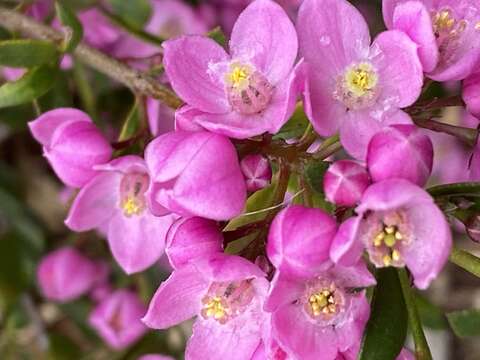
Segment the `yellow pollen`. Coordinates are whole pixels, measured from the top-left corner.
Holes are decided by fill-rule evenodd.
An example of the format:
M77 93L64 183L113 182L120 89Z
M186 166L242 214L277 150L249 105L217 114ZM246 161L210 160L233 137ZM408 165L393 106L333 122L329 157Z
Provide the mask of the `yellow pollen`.
M389 266L391 265L392 261L392 257L389 255L384 255L383 257L383 261L384 265L388 267Z
M142 212L142 208L135 199L134 197L129 197L123 202L122 207L125 215L127 216L138 215Z
M233 64L230 71L226 75L226 81L229 85L238 90L241 90L247 87L249 83L249 78L251 71L249 66L237 64Z
M376 87L378 80L378 78L370 64L362 63L349 69L346 74L345 77L347 88L350 92L359 97L364 95Z
M450 31L454 25L455 23L455 19L453 18L448 10L443 10L435 14L434 19L434 27L437 32L444 31Z
M203 314L207 317L211 318L212 317L216 320L222 320L226 315L226 308L223 306L221 298L217 296L213 298L204 305L203 310Z
M309 304L313 315L318 317L321 313L326 314L330 314L335 313L337 309L333 293L328 290L324 290L313 294L309 297Z
M398 262L400 260L401 256L398 250L393 250L392 252L392 256L391 256L393 260Z

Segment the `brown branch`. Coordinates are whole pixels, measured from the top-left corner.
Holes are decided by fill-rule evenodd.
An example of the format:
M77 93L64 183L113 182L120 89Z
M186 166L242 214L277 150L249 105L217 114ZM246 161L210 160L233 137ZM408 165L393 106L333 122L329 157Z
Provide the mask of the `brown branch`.
M153 77L134 69L123 63L93 48L82 43L77 46L74 53L79 60L94 69L129 87L133 92L142 94L146 96L161 100L168 106L175 109L182 105L182 101L171 91L167 88L163 86ZM0 5L0 25L10 31L15 32L19 32L29 37L48 40L59 43L63 40L64 36L61 32L34 20L34 19L4 7Z

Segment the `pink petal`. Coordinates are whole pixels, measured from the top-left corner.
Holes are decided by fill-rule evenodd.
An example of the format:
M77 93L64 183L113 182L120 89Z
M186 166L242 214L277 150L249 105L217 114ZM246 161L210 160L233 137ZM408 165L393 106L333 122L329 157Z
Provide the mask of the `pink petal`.
M193 36L184 36L174 40L170 40L163 43L164 51L164 64L167 75L174 90L184 101L198 109L210 113L223 113L228 112L230 107L227 100L223 85L219 79L214 79L210 73L211 65L228 60L228 56L221 46L214 41L205 37Z
M296 301L302 294L305 288L304 282L298 279L291 278L285 275L281 272L277 271L274 276L272 280L269 292L264 307L266 311L271 312L275 312L279 308L285 305L290 304Z
M358 239L357 234L362 219L359 215L348 219L341 224L333 240L330 250L330 257L334 262L344 266L350 266L356 263L361 257L364 247L361 241Z
M117 210L119 205L119 190L121 178L121 174L109 173L100 173L82 188L73 203L65 223L69 228L75 231L85 231L94 229L110 219Z
M241 13L236 22L232 31L230 43L230 50L233 59L245 59L255 65L267 78L272 85L275 85L286 77L290 71L294 63L297 56L298 46L298 42L295 28L285 12L279 5L269 0L258 0L253 2Z

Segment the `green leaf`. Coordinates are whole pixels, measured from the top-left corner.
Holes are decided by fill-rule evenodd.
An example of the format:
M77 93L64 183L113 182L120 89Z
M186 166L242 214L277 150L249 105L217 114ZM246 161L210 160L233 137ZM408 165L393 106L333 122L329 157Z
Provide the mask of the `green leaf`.
M304 133L308 126L309 122L307 117L301 105L298 105L294 113L287 123L283 126L280 130L272 139L284 139L284 140L301 137Z
M207 33L207 36L216 42L223 47L227 46L226 45L226 37L220 26L218 26L216 27Z
M0 65L10 67L29 68L55 62L58 57L58 52L56 46L50 42L41 40L21 39L17 39L15 40L8 40L0 42Z
M422 324L432 329L439 330L445 329L448 325L448 323L445 315L439 307L432 303L425 297L417 294L415 298L418 311L422 321Z
M128 115L123 125L119 136L118 141L123 141L127 140L136 134L140 127L140 114L139 109L138 102L135 102Z
M471 309L469 310L457 311L449 313L446 315L449 323L455 334L459 337L465 337L480 336L480 309Z
M394 360L400 352L405 342L407 331L407 312L397 272L394 268L389 267L377 270L377 286L374 293L371 305L372 309L369 321L366 328L359 360Z
M324 194L323 185L323 181L325 174L328 169L330 165L328 162L323 161L313 160L308 163L305 168L305 177L310 187L314 191L319 194Z
M148 0L108 0L114 13L120 17L130 25L141 30L149 19L152 11L151 6Z
M252 194L247 200L246 206L245 213L254 212L267 208L272 206L274 199L275 185L273 184ZM248 215L241 215L231 220L227 225L223 231L231 231L236 229L244 225L262 220L269 213L266 211Z
M83 37L83 29L82 25L73 12L66 6L60 1L56 1L55 6L56 12L59 19L63 26L66 33L62 46L62 51L69 53L73 52L82 39Z
M48 65L43 65L29 71L17 81L3 84L0 88L0 108L18 105L30 102L48 92L55 82L58 71L58 69Z

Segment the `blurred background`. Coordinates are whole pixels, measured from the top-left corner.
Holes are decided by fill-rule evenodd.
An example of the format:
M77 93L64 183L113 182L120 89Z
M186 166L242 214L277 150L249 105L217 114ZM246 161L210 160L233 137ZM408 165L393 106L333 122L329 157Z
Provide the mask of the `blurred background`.
M87 112L113 143L139 129L125 129L141 112L135 97L129 90L99 73L87 68L73 57L65 57L51 89L35 102L0 109L0 359L137 359L141 354L153 353L169 355L181 360L190 329L188 323L165 331L148 331L138 340L115 351L89 323L88 319L97 304L94 298L86 296L65 303L48 301L40 291L36 277L38 263L47 253L67 245L73 246L92 261L106 261L111 272L106 275L108 287L112 289L124 288L133 291L145 305L158 286L169 274L167 261L134 276L126 276L113 260L104 237L98 232L75 233L68 231L63 222L75 191L62 185L51 170L42 154L41 146L33 139L26 124L45 111L60 107L76 107ZM159 81L168 83L162 73L160 44L145 40L145 35L152 35L158 40L185 34L210 34L214 37L227 37L237 16L250 1L246 0L211 0L197 1L175 0L67 0L66 4L74 10L84 27L84 41L121 61L157 76ZM447 322L444 312L468 308L480 308L480 279L448 264L445 271L418 303L435 360L452 359L480 360L480 342L478 338L460 338L454 335ZM462 174L454 167L469 157L468 150L448 136L434 135L436 169L432 181L452 182L461 181ZM39 21L59 27L51 0L27 1L0 0L1 5L17 9ZM173 128L173 112L153 101L147 114L150 133L143 140ZM352 1L368 20L372 34L384 29L381 13L381 0ZM456 227L460 246L478 254L480 246L467 238L461 225ZM23 69L0 68L0 82L13 81L23 74ZM468 119L458 108L445 113L445 121L468 124ZM300 0L277 0L294 19ZM447 88L433 87L431 91L439 94L458 91L458 84L448 84ZM0 40L17 36L0 27ZM135 148L130 147L120 151L134 152Z

